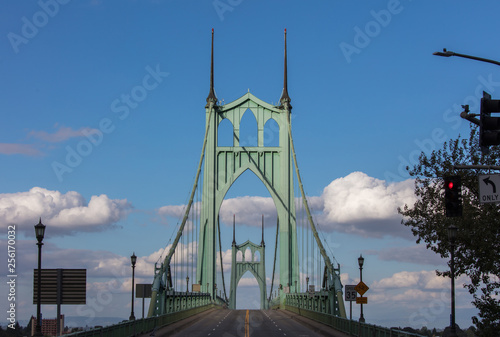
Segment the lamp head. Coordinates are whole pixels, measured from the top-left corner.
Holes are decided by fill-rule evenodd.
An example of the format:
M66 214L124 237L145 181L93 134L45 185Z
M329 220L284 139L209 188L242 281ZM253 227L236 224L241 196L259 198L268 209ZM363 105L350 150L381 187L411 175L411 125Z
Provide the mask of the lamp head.
M433 55L447 57L453 56L454 54L453 52L449 51L448 52L446 48L443 48L443 52L434 52Z
M37 240L38 240L38 243L42 243L44 236L44 234L46 226L41 223L41 217L38 224L34 226Z
M136 263L137 259L137 256L135 256L135 251L131 257L131 261L132 267L134 267Z
M358 259L358 263L360 268L362 268L364 263L364 259L360 253L360 257Z

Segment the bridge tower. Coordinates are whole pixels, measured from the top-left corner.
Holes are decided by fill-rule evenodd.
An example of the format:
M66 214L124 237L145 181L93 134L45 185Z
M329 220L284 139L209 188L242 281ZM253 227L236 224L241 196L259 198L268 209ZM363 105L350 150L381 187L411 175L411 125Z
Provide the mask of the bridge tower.
M229 309L236 309L236 289L239 281L244 274L249 270L254 276L258 283L260 291L260 309L268 309L265 264L265 253L264 230L264 221L262 218L262 239L260 245L258 245L248 240L244 243L239 245L236 244L235 235L235 224L233 219L233 231L231 277L229 304ZM244 256L248 248L251 254L250 261L245 261L246 257ZM237 261L238 252L241 252L242 261ZM256 252L259 252L260 256L260 260L256 262Z
M218 216L225 195L236 180L247 170L252 171L263 183L269 192L276 207L279 221L280 283L282 287L300 287L299 268L293 181L293 160L291 150L291 106L287 88L287 63L286 30L285 31L284 74L284 83L279 105L275 106L261 100L249 92L232 102L219 106L214 88L213 30L212 34L212 42L210 88L206 106L206 124L207 130L202 191L202 198L197 266L197 281L201 286L201 291L210 293L214 299L216 295L216 235ZM240 146L240 123L243 115L247 110L253 114L257 122L257 146ZM228 120L233 128L233 146L218 146L218 126L224 120ZM279 127L279 146L264 146L264 126L273 119ZM284 295L280 298L284 302Z

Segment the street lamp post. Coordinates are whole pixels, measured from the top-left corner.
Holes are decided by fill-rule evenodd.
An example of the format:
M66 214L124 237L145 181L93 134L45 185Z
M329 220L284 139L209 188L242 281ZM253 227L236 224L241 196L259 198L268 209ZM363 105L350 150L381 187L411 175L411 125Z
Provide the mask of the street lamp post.
M189 286L189 276L187 276L186 279L186 294L188 292Z
M135 256L135 251L131 257L132 271L132 293L131 310L131 314L129 320L135 320L134 311L134 283L135 269L135 265L137 260L137 256Z
M451 264L450 262L451 292L451 308L450 331L450 337L457 337L456 331L455 320L455 264L454 257L455 245L455 241L457 233L458 228L452 225L448 229L448 234L450 242Z
M474 56L452 52L453 51L449 51L444 48L442 52L434 52L433 55L447 57L456 56L475 60L494 64L496 65L500 65L499 61L492 60Z
M41 329L41 289L41 254L45 229L46 226L41 223L41 217L39 223L34 226L37 240L38 252L38 268L37 272L38 276L37 283L37 316L36 331L34 336L43 336Z
M358 262L360 270L360 282L362 282L362 268L364 263L364 259L360 253L360 257L358 258ZM360 305L361 311L360 315L359 322L364 323L365 321L365 319L363 313L363 304L361 303Z

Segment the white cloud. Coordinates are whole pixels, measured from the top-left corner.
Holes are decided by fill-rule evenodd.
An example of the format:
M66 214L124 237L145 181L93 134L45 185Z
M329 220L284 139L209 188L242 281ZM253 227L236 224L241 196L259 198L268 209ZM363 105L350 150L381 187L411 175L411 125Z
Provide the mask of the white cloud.
M401 182L391 183L371 177L361 172L354 172L345 177L336 179L325 187L321 196L312 196L307 198L309 206L316 219L315 221L318 228L329 232L336 231L364 236L379 237L389 235L407 238L411 238L411 233L405 226L401 225L401 218L396 209L407 204L412 205L416 200L414 193L414 181L410 179ZM262 221L260 216L264 214L264 223L266 227L275 226L277 213L272 197L244 196L223 200L220 212L220 221L227 225L233 223L233 215L236 215L236 223L260 228ZM185 209L184 205L164 206L158 210L159 215L181 218ZM301 203L301 198L296 198L296 204ZM298 219L307 217L297 214ZM297 211L304 209L300 206Z
M220 221L229 224L233 224L233 215L236 215L236 219L237 223L256 227L260 227L262 224L262 215L264 215L264 226L275 226L276 222L276 208L272 198L271 197L249 196L243 196L224 200L221 207L220 216Z
M160 207L157 211L159 215L164 216L168 216L175 217L180 219L182 218L184 214L186 209L186 205L167 205Z
M324 211L328 219L334 222L346 222L377 219L386 219L392 217L396 214L397 207L402 206L407 202L413 198L413 193L414 189L412 180L407 180L403 182L393 183L387 184L385 181L373 178L361 172L354 172L345 177L337 179L332 182L325 188L323 193L324 205Z
M418 271L412 272L404 271L393 274L391 277L382 279L373 283L373 287L379 289L413 288L416 288L420 290L439 290L449 288L450 281L449 279L441 276L437 276L435 271L428 271L424 270L422 271ZM466 277L459 277L456 282L457 284L466 283Z
M106 195L92 196L90 202L86 203L82 195L74 191L70 191L64 194L58 191L49 190L39 187L35 187L26 192L0 194L0 222L19 225L21 231L25 229L31 233L40 216L44 225L49 225L55 234L66 235L78 232L86 232L101 231L111 226L128 215L132 207L126 199L109 199Z
M364 236L371 236L380 237L386 235L401 236L408 237L409 231L400 224L401 218L396 209L407 204L411 204L415 201L413 180L407 180L402 182L390 183L369 176L361 172L354 172L345 177L334 180L324 189L322 196L324 204L323 213L321 219L327 224L322 228L348 233L358 234Z

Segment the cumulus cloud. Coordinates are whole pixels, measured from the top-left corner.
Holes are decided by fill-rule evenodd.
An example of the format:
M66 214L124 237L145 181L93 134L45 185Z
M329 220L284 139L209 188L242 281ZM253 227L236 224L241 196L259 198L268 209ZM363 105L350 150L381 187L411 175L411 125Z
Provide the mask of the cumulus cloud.
M0 194L0 222L19 225L20 230L28 229L31 234L33 226L41 216L43 223L50 224L55 234L62 235L74 234L76 232L90 232L101 231L108 228L127 216L133 206L125 199L111 199L105 195L92 196L88 204L79 192L71 191L64 194L58 191L54 191L39 187L35 187L27 192L9 193Z
M361 172L354 172L345 177L334 180L324 189L322 196L324 206L321 218L326 224L325 229L368 236L380 237L385 235L402 236L407 237L409 232L400 224L401 218L396 209L407 204L411 204L415 201L413 180L391 183L371 177Z
M449 279L441 276L437 276L435 271L425 271L416 271L414 272L404 271L393 274L391 277L382 279L373 283L373 287L379 289L409 288L415 288L421 290L439 290L449 288L450 281ZM466 277L462 276L457 280L457 284L466 282Z
M369 237L382 237L388 235L406 238L411 238L411 232L401 225L401 216L397 213L397 208L416 201L414 194L414 181L410 179L400 182L391 183L371 177L361 172L354 172L345 177L333 180L329 185L325 187L321 196L312 196L307 198L309 207L315 218L316 226L320 229L329 232L335 231ZM264 215L264 223L266 227L275 226L277 214L274 202L271 197L251 196L245 196L223 200L220 212L220 223L232 224L234 214L237 223L255 227L261 227L261 215ZM184 205L164 206L157 211L160 215L181 218L185 209ZM297 219L306 218L304 209L301 198L296 198Z
M262 224L262 215L264 215L264 226L276 226L276 208L272 198L271 197L249 196L245 196L225 200L224 200L221 207L220 217L220 221L228 224L233 222L233 214L236 214L236 218L238 223L256 227L260 227Z

